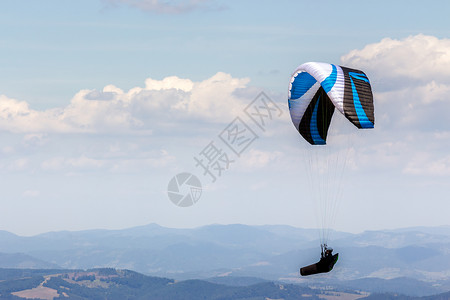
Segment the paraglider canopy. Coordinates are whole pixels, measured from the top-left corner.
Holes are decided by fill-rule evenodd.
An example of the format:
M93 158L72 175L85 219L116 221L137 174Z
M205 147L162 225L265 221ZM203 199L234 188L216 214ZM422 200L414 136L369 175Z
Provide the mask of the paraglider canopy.
M374 113L373 98L369 80L364 72L358 70L326 63L309 62L301 65L295 70L291 77L289 89L289 108L292 121L299 132L307 142L313 145L325 145L328 131L335 108L341 113L353 124L360 129L374 128Z

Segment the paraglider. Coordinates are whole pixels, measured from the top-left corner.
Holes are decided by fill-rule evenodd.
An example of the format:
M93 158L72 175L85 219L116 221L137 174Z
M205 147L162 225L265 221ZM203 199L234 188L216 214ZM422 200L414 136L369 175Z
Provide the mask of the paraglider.
M314 274L330 272L332 270L338 259L339 254L338 253L334 255L332 253L333 249L332 248L328 248L326 244L322 245L322 251L320 261L314 264L304 267L300 269L300 274L303 276L311 275Z
M289 108L292 121L295 127L303 138L310 144L311 149L308 149L310 173L311 180L317 180L315 196L317 200L321 216L322 227L321 238L321 260L317 263L300 269L300 274L304 276L331 271L338 259L338 254L332 254L333 249L327 246L332 213L336 210L336 203L339 197L338 193L333 190L328 181L329 173L343 174L341 170L332 172L327 168L334 164L327 160L332 156L326 151L326 156L318 149L322 147L326 149L328 133L335 109L342 114L350 123L360 129L367 129L374 128L374 111L372 89L368 78L363 71L327 63L309 62L301 65L292 74L289 87Z

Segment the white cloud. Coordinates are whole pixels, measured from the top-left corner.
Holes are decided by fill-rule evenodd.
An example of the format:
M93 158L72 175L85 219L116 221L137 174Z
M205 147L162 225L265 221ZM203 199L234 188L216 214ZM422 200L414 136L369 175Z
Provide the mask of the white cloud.
M407 87L402 89L376 93L374 95L375 101L376 123L385 128L402 128L407 131L416 130L423 131L427 130L436 131L445 131L449 129L448 120L448 111L450 111L450 85L438 84L431 82L423 85Z
M353 50L341 57L341 64L354 68L363 70L370 78L374 94L377 138L371 141L376 143L372 150L376 163L394 164L400 167L404 174L423 175L448 175L450 168L449 158L443 154L450 145L450 128L448 114L450 107L450 39L440 39L436 37L419 34L399 40L386 38L377 43L368 45L360 50Z
M6 146L1 149L2 153L7 154L11 154L15 152L15 151L14 147L10 146Z
M368 45L361 50L353 50L341 58L342 64L363 70L368 74L374 91L376 115L377 120L385 121L390 127L401 126L418 130L448 130L447 113L450 109L450 40L420 34L408 37L402 40L395 40L388 38L382 40L378 43Z
M60 121L60 118L62 111L58 109L53 109L42 112L36 111L29 108L28 103L9 98L3 95L0 95L0 129L2 130L14 132L37 132L49 128L64 130L63 125Z
M197 83L192 91L192 94L187 105L187 109L188 113L212 120L218 119L227 122L241 112L245 106L245 100L240 98L233 94L235 90L245 88L249 81L247 78L240 79L234 78L230 75L225 73L220 72L212 77L204 81Z
M41 169L48 171L75 170L80 171L84 170L86 171L93 170L97 170L107 165L107 161L102 159L96 159L88 157L83 155L76 157L55 157L44 160L41 164Z
M113 172L128 172L132 170L141 170L144 168L161 168L165 167L169 164L175 162L176 160L175 156L166 154L159 157L152 157L141 159L132 159L134 158L118 160L109 168Z
M194 84L191 80L187 79L181 79L176 76L169 76L171 77L167 77L162 80L156 80L149 78L145 80L146 90L165 90L174 89L181 90L185 92L190 92L193 88Z
M27 168L29 164L29 159L24 157L23 158L19 158L12 161L8 163L8 169L11 171L21 171Z
M251 149L245 153L239 160L238 164L240 169L246 171L246 172L250 171L254 171L255 169L259 169L266 168L269 164L278 160L281 158L283 153L279 151L264 151L256 149Z
M53 157L55 158L48 159L42 162L41 167L44 170L50 171L54 171L62 169L65 163L65 159L62 157Z
M244 108L247 101L244 97L240 96L239 90L247 87L249 79L245 78L234 78L230 75L220 72L210 78L200 82L193 81L172 76L159 80L148 78L145 82L145 87L135 87L126 92L119 88L112 85L105 86L102 91L92 90L80 90L66 107L56 108L40 111L31 109L27 102L9 98L5 95L0 96L0 130L17 133L40 134L52 132L65 133L142 133L150 134L159 124L176 124L182 120L202 120L210 122L227 122Z
M176 157L164 150L158 151L146 152L136 150L135 156L124 153L118 156L112 156L108 153L98 158L92 158L85 154L70 157L60 156L49 158L41 162L40 166L42 170L52 172L58 172L63 171L67 174L72 174L69 172L101 171L126 172L140 170L144 168L156 168L165 167L176 160Z
M23 138L23 144L26 146L43 146L48 140L47 135L42 133L33 133L29 134L25 134L25 135Z
M370 75L371 81L375 83L382 82L379 89L384 89L387 87L396 89L397 86L406 86L411 87L411 83L428 83L432 81L447 84L450 80L450 39L438 39L437 37L420 34L419 35L411 36L401 40L386 38L377 43L367 45L361 50L353 50L340 58L344 65L352 66L360 68Z
M450 155L443 157L438 158L434 155L430 155L429 153L419 153L407 164L403 171L405 174L420 175L425 175L450 176Z

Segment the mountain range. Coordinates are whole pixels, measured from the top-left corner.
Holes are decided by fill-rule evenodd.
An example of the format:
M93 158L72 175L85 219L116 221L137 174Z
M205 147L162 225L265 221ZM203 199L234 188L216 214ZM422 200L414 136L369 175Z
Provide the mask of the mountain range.
M239 224L229 225L212 225L191 229L166 228L155 224L142 226L120 230L99 230L50 232L29 237L20 236L0 230L0 267L7 268L87 269L104 267L133 270L147 275L171 278L178 280L216 278L231 282L238 282L237 278L256 278L264 283L264 280L309 285L332 285L371 292L401 292L406 295L415 296L431 295L450 290L450 226L406 228L395 230L368 231L357 234L333 232L332 247L341 255L333 272L311 277L300 277L298 271L300 267L316 262L321 257L317 230L278 225L252 226Z

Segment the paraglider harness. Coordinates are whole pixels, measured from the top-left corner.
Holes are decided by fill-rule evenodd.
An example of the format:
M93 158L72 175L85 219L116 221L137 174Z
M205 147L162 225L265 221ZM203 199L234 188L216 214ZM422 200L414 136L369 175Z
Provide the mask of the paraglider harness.
M321 244L321 256L320 261L314 264L304 267L300 269L300 274L303 276L312 275L314 274L330 272L332 270L338 259L338 253L333 255L332 253L333 249L328 247L326 244Z
M321 254L321 258L317 265L318 270L322 272L328 272L332 270L338 258L338 254L332 255L333 250L332 248L327 246L327 244L321 244L321 248L322 250Z

